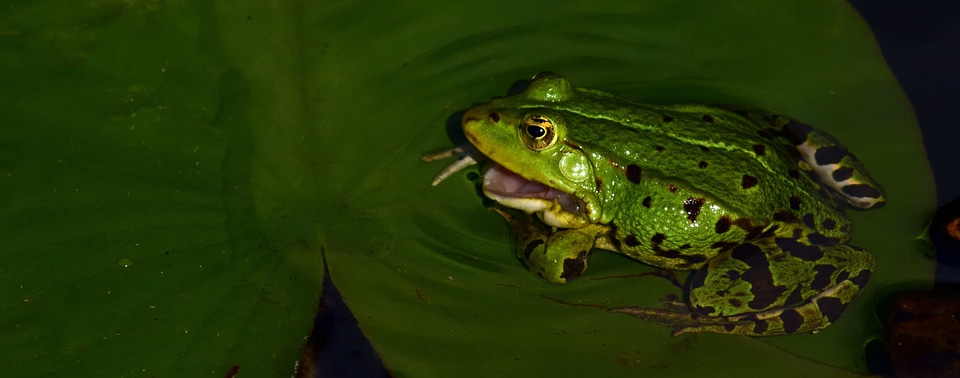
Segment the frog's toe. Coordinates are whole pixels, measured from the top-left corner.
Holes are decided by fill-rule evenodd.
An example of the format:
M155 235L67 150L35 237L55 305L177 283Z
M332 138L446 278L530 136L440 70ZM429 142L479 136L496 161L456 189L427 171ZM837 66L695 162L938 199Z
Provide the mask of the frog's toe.
M669 326L673 329L672 336L677 336L687 333L702 333L735 334L758 336L767 335L769 328L767 321L759 318L754 314L736 317L707 317L696 314L688 310L684 311L671 309L656 309L633 307L610 308L608 311L628 314L637 318Z
M671 336L676 336L686 333L708 332L717 333L750 333L745 328L751 326L745 322L741 325L725 317L705 317L691 312L683 302L666 302L667 308L662 309L635 307L623 307L611 308L607 312L622 313L644 320L672 327L674 331Z
M673 299L669 299L659 303L668 310L678 312L689 312L688 306L683 302L679 300Z
M755 321L755 319L737 321L730 318L722 317L724 318L709 318L712 322L702 322L699 324L688 326L675 328L671 336L678 336L687 333L707 333L730 334L735 334L755 336L762 336L767 334L767 329L762 327L764 323Z
M629 306L619 307L607 309L608 312L625 314L648 321L676 327L689 327L700 323L699 316L687 310L685 305L682 310L671 306L665 309L649 308Z
M433 180L431 185L436 186L441 182L452 175L470 166L476 165L484 156L471 145L467 145L454 147L449 149L433 153L426 153L421 156L421 161L426 162L430 162L455 157L456 159L443 169Z
M542 223L535 221L528 213L523 220L514 218L508 213L496 207L490 208L497 212L510 223L516 237L515 246L516 255L524 264L531 273L549 282L559 284L566 283L581 276L587 268L588 260L597 236L602 230L601 226L586 227L581 229L558 231L550 234L550 230L545 228Z

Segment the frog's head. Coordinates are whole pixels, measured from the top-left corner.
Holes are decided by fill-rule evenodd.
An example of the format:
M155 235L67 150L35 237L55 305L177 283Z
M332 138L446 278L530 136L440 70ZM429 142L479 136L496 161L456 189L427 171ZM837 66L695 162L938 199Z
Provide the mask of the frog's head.
M558 105L572 100L577 95L569 82L560 75L545 73L536 76L526 90L518 95L494 99L487 103L474 107L465 113L462 122L464 133L473 145L494 162L484 172L483 190L485 195L505 206L537 214L545 223L555 227L573 228L599 222L600 214L596 189L597 183L593 165L577 144L566 139L568 129L563 116L571 114L563 111Z

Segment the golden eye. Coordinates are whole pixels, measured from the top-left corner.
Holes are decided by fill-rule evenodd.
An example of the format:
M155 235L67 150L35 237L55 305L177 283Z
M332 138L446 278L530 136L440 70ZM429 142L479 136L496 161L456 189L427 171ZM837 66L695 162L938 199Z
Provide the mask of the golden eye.
M520 132L521 138L527 147L535 151L541 151L550 147L555 143L557 136L553 123L546 117L539 115L530 115L524 119L520 126Z

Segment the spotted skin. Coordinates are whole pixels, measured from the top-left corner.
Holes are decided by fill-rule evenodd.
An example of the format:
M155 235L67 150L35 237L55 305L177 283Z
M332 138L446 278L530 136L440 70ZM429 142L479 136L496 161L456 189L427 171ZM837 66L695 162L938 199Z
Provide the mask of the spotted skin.
M595 244L596 239L600 237L599 233L607 231L605 227L589 227L572 232L560 234L556 233L551 234L539 223L528 216L518 219L499 207L490 208L499 214L510 223L516 237L516 255L532 273L552 283L565 283L578 277L586 270L589 255Z
M693 332L707 332L763 336L815 332L833 323L865 286L876 267L875 259L869 253L842 243L847 237L828 237L810 230L824 230L828 233L837 229L837 220L808 213L799 218L792 211L773 214L773 220L799 226L780 230L761 239L762 230L743 220L736 222L723 216L715 222L716 234L726 233L733 226L747 231L746 239L752 242L738 245L726 244L716 246L721 253L691 275L688 293L690 310L679 310L685 303L677 303L672 310L631 307L622 307L609 310L673 326L675 335ZM773 142L783 137L797 152L798 170L791 170L789 176L797 180L803 172L829 189L820 191L820 197L828 199L840 198L853 207L865 209L882 207L885 202L883 193L856 158L829 136L797 122L782 117L749 112L747 116L772 126L762 134ZM686 261L674 265L675 268L692 267L709 260L701 256L695 258L658 246L664 242L664 234L657 234L651 239L652 247L660 257ZM689 198L683 202L689 220L694 221L707 200ZM640 166L630 165L624 172L630 183L639 184L642 179ZM760 185L758 177L743 175L739 184L744 191ZM788 207L793 211L801 210L802 199L791 195ZM757 156L767 155L767 145L757 144L750 147ZM626 237L628 247L640 245L635 234ZM704 170L710 164L700 160L697 167ZM651 196L643 199L644 207L650 207ZM679 188L669 183L668 191L675 192ZM792 272L788 275L773 276L774 272ZM811 266L801 262L815 262L819 264ZM701 152L709 152L708 148L700 146ZM797 265L807 272L796 272ZM727 288L721 291L711 289L716 287ZM850 229L845 223L843 233Z
M794 241L791 230L785 230L774 237L743 244L728 250L691 275L690 280L689 299L696 321L691 321L690 314L682 311L628 307L617 308L610 310L675 326L675 335L690 332L710 332L755 335L787 334L811 332L821 329L834 322L868 281L877 264L871 254L852 246L840 245L828 247L811 243L807 240ZM802 262L816 260L822 265L808 266ZM781 265L793 269L778 269L773 265ZM807 270L798 273L795 269Z
M511 225L516 237L516 255L534 275L553 283L566 283L584 274L593 248L611 250L666 271L692 270L683 298L662 308L621 307L611 310L674 326L676 332L711 332L760 336L815 332L835 322L865 286L877 265L869 253L848 244L851 227L845 208L878 208L886 201L882 190L870 177L858 159L828 135L796 121L768 113L699 105L661 105L637 104L605 92L573 87L559 75L547 73L536 76L524 93L492 100L464 112L463 131L475 148L492 161L484 172L483 193L500 205L524 212L519 218L502 208L494 207ZM502 185L499 177L511 177L510 183L525 180L536 184ZM522 193L508 192L514 187L531 189Z
M672 304L666 309L658 309L631 307L612 308L608 311L627 314L642 319L672 326L674 336L689 333L707 332L729 334L739 334L755 336L786 335L798 333L815 333L835 322L870 279L870 270L860 269L855 277L833 275L827 288L821 291L810 287L810 283L800 282L801 286L784 299L782 292L766 310L754 311L745 301L736 296L716 303L722 310L707 305L713 302L701 302L704 298L696 297L696 312L692 313L681 308L682 303ZM875 264L874 260L868 253L844 246L832 249L827 253L840 259L851 258ZM738 315L716 315L724 310L730 311L747 306L751 312ZM741 297L752 298L755 292L745 292ZM867 265L872 268L876 265Z
M740 113L757 122L769 124L771 128L764 133L772 139L778 135L786 138L801 156L804 163L801 168L815 175L820 182L853 207L863 209L879 208L885 204L886 200L883 190L877 182L872 179L862 163L833 137L810 126L782 116L751 111L744 111Z
M757 233L750 242L737 245L729 244L713 246L724 251L709 260L704 256L679 254L679 250L691 248L689 244L672 251L661 247L668 237L660 232L648 241L657 254L668 258L685 260L687 266L704 265L689 276L688 290L689 311L683 302L674 303L666 309L621 307L608 310L671 326L674 336L685 333L706 332L763 336L815 332L833 323L866 285L877 263L870 253L846 244L824 243L816 233L804 235L807 229L802 227L765 229L752 227L750 231ZM494 209L512 225L517 239L517 256L537 276L554 283L566 283L582 275L586 269L590 250L599 238L601 247L617 249L607 236L600 235L606 228L595 227L569 232L551 234L529 216L520 221L503 209ZM629 246L638 246L642 243L631 233L622 242ZM738 222L737 227L750 228L746 222ZM817 262L815 266L804 262Z

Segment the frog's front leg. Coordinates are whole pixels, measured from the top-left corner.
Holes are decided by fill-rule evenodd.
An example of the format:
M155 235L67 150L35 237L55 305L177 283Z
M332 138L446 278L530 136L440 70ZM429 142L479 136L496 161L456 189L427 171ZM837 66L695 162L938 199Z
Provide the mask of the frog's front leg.
M875 261L870 253L845 244L825 245L814 245L805 239L772 238L768 240L755 240L730 249L690 276L688 296L690 311L628 307L616 308L610 311L626 313L644 319L674 326L674 335L690 332L708 332L757 336L780 335L818 331L835 322L846 308L858 295L869 280L875 267Z
M509 222L516 237L515 243L517 256L524 264L530 272L551 283L565 283L578 277L585 271L590 253L594 246L597 238L606 229L601 225L590 225L582 228L557 230L537 222L528 213L523 221L516 219L506 212L494 206L493 210L497 212Z

